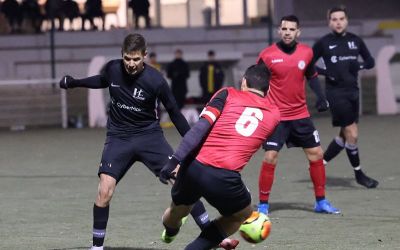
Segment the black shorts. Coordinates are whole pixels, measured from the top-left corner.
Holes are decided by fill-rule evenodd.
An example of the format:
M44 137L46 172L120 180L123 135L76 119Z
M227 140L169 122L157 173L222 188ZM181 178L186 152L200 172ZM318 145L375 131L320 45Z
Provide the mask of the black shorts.
M279 152L282 147L286 142L287 148L294 147L311 148L320 146L320 140L318 132L315 128L310 117L301 119L288 121L281 121L276 128L272 135L264 142L263 147L265 151L272 150Z
M166 140L162 131L156 131L148 134L138 135L123 138L114 136L107 136L103 151L102 157L98 174L105 173L115 178L118 183L132 165L137 161L141 162L157 176L162 168L168 160L168 156L173 154L173 150Z
M327 98L330 105L330 109L332 116L332 125L338 127L345 127L354 123L358 123L359 117L359 91L354 89L352 90L331 90L326 92Z
M171 191L173 202L177 205L191 205L198 201L202 197L204 197L206 201L218 210L221 215L228 216L240 211L251 204L251 195L247 188L242 181L240 173L233 171L204 165L196 160L194 160L189 166L179 171L177 179Z

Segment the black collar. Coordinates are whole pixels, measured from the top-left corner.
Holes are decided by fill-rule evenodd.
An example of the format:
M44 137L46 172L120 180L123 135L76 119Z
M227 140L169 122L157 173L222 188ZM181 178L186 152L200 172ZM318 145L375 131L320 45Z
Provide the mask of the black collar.
M276 43L276 44L280 50L281 49L284 53L289 54L293 54L296 49L297 45L297 41L293 41L290 45L285 44L282 40Z

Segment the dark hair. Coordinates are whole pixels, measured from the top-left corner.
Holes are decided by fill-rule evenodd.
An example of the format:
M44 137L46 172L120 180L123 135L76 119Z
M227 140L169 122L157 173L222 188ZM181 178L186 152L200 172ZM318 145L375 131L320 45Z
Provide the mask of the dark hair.
M348 14L347 16L347 11L345 7L346 6L341 5L340 6L336 6L328 10L327 17L329 21L331 17L331 15L332 13L337 12L344 12L344 13L347 18Z
M269 83L271 75L270 71L264 66L266 65L252 65L246 69L245 73L243 77L246 79L247 85L250 88L252 88L263 91L267 91L269 87Z
M140 51L143 55L146 51L147 47L145 38L141 35L137 33L133 33L135 34L130 34L126 36L123 43L121 52L124 53L129 53L133 51Z
M207 54L209 55L207 56L215 56L215 54L214 50L209 50Z
M283 16L280 21L280 23L281 25L283 20L284 21L295 22L299 28L300 24L298 17L294 15L286 15L288 16Z

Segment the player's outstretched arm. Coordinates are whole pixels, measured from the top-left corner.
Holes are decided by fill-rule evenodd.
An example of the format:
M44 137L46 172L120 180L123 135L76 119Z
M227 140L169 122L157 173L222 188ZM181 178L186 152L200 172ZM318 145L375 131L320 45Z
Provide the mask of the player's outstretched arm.
M108 87L108 84L104 77L100 75L93 76L86 78L80 79L76 79L71 76L67 75L63 76L59 83L60 88L65 89L73 88L78 87L84 87L93 89L97 89L104 88Z

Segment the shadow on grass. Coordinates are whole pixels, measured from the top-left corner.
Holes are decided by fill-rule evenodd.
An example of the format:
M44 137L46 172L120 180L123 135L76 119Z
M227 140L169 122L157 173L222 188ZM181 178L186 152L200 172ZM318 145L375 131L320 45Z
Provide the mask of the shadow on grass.
M352 188L357 187L360 185L355 185L356 183L354 178L348 178L330 177L326 177L326 186L335 187L339 187ZM302 183L309 183L312 181L309 179L302 179L304 180L299 180L295 182Z

